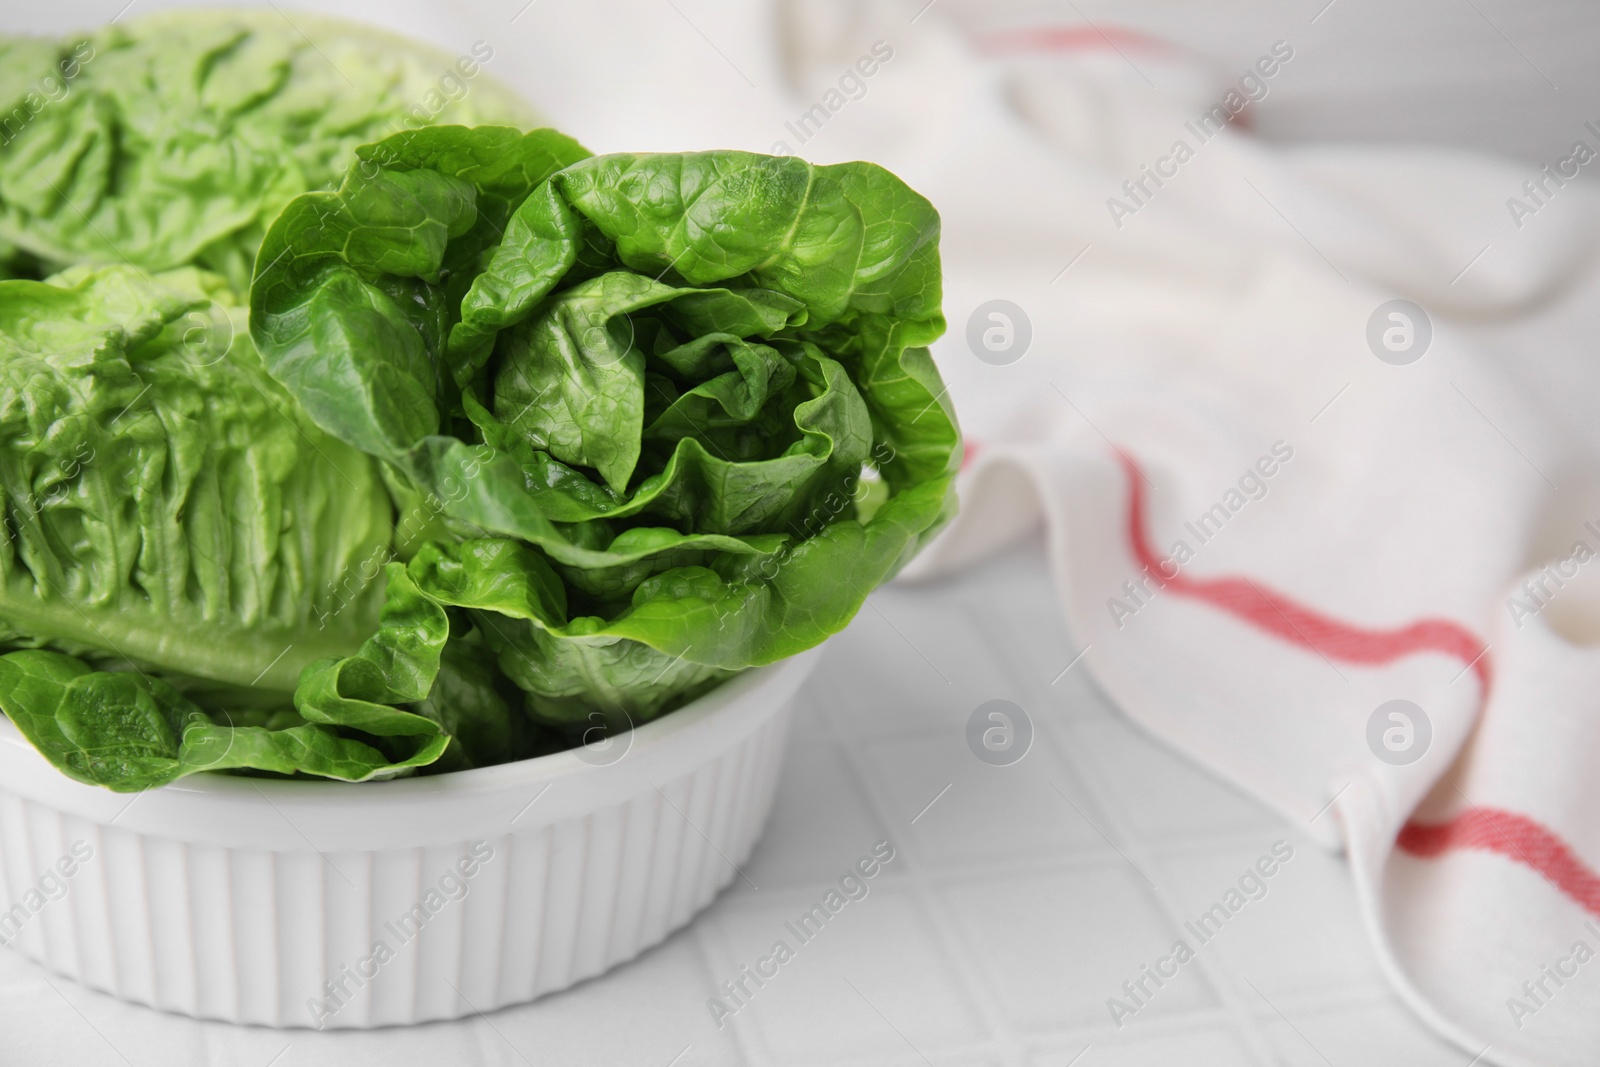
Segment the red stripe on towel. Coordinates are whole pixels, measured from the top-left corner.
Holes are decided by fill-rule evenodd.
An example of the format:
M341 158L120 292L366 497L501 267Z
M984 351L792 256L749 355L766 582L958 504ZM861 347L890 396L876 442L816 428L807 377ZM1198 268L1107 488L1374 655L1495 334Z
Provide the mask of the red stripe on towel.
M1166 570L1147 537L1144 476L1137 464L1119 451L1118 456L1130 486L1126 530L1132 552L1141 566L1162 588L1206 603L1291 644L1320 653L1331 660L1364 665L1385 664L1415 653L1438 653L1454 657L1477 674L1486 697L1491 678L1487 646L1467 629L1449 620L1426 619L1393 629L1375 629L1350 624L1300 604L1287 596L1245 577L1191 578L1175 567ZM1397 837L1396 847L1413 856L1430 860L1456 848L1489 851L1529 867L1594 916L1600 916L1600 878L1558 834L1528 816L1503 810L1475 807L1441 824L1406 823Z
M1112 26L1050 26L991 32L983 34L977 39L980 49L987 54L1012 53L1030 51L1067 51L1101 49L1126 49L1155 53L1170 53L1176 51L1168 42L1140 32Z
M1433 858L1453 849L1471 849L1492 852L1528 866L1590 913L1600 917L1600 879L1558 835L1528 816L1508 811L1474 807L1441 824L1408 823L1397 836L1397 848L1420 858Z
M1491 678L1486 646L1468 630L1448 620L1424 619L1396 629L1373 629L1350 624L1303 605L1261 583L1242 577L1191 578L1175 567L1170 575L1163 569L1163 562L1151 547L1145 531L1144 475L1132 460L1118 454L1131 486L1127 534L1137 562L1165 589L1206 602L1287 642L1315 651L1334 661L1377 666L1420 652L1435 652L1458 658L1464 664L1469 664L1486 689Z

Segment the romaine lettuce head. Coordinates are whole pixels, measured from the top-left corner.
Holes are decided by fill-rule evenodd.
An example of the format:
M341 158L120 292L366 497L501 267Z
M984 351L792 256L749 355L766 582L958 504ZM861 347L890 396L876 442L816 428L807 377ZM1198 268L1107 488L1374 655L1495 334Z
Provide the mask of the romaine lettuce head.
M439 122L529 122L527 106L498 86L484 67L493 57L493 47L480 41L462 56L447 55L361 25L271 7L252 11L183 10L129 18L82 37L57 41L0 37L0 278L81 263L127 263L155 271L193 264L221 273L243 293L261 237L278 210L295 195L336 182L356 146L399 130ZM33 257L5 256L7 242Z
M837 632L952 514L960 433L926 346L942 332L936 212L895 177L867 163L827 166L736 152L596 157L555 131L439 125L363 145L339 188L294 196L261 241L248 319L224 277L190 266L78 265L44 281L0 280L0 709L69 776L123 791L149 788L204 769L311 775L358 781L523 759L671 709L739 671L801 652ZM148 218L164 187L136 167L107 184L84 234L129 221L150 264L193 260L236 269L282 186L258 186L243 215L211 214L231 194L188 186ZM98 258L41 241L52 216L39 214L0 253L0 271L25 275L61 258ZM0 148L0 219L11 214L9 156ZM250 33L209 61L223 67L254 47ZM183 232L233 220L183 249Z
M262 366L239 308L223 280L190 267L155 275L127 266L71 269L47 281L0 281L0 665L0 708L44 754L77 779L125 790L160 784L200 769L245 768L361 780L440 761L459 722L464 735L490 746L496 761L516 752L515 724L481 670L487 656L464 639L441 670L438 656L401 649L402 669L390 669L396 643L426 644L449 626L436 604L407 594L404 570L385 583L381 575L392 555L394 508L375 461L319 429ZM328 656L340 657L351 691L383 697L383 707L321 706L297 715L290 697L305 666ZM449 723L430 706L417 715L394 705L421 705L440 681L461 697ZM453 765L473 761L457 744ZM426 679L410 668L425 660Z
M895 176L867 162L816 167L797 159L730 152L592 157L554 131L436 126L364 146L339 190L299 196L275 221L263 244L252 292L251 327L267 368L326 433L383 461L406 511L398 538L415 549L392 595L424 599L468 621L539 720L555 723L636 722L668 710L736 672L811 648L848 623L871 590L894 574L952 514L961 447L953 412L926 347L942 333L937 212ZM297 699L303 712L346 699L349 662L333 658L309 669Z

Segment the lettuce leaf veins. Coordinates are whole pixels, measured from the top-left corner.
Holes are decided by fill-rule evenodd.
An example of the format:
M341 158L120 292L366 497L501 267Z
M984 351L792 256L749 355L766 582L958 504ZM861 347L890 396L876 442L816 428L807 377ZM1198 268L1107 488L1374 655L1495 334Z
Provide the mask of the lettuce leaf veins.
M39 277L70 264L131 264L152 271L196 264L221 274L242 294L248 284L257 246L277 211L297 194L336 183L356 146L398 130L439 122L528 122L528 108L496 84L483 65L493 59L493 47L481 41L460 57L444 55L369 27L271 7L258 10L157 12L115 23L87 36L58 41L0 36L0 277Z

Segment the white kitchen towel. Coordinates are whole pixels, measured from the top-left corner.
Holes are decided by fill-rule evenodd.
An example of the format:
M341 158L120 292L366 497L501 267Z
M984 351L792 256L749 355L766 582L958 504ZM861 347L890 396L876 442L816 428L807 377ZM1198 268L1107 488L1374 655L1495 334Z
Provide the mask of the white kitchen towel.
M1571 160L1552 174L1434 151L1273 150L1232 127L1213 134L1191 93L1164 95L1125 76L1132 42L1023 32L996 46L1039 52L1004 67L1005 98L1065 163L1026 196L1008 174L966 187L1039 235L991 246L985 288L952 300L954 343L939 353L976 447L963 487L965 514L919 569L926 574L966 562L1043 518L1059 593L1087 667L1132 717L1348 852L1373 941L1391 979L1418 1013L1484 1063L1582 1065L1600 1057L1600 788L1591 767L1600 750L1592 561L1600 556L1600 510L1592 435L1582 426L1596 397L1591 363L1596 197L1563 181L1600 142L1590 129L1575 130ZM1262 41L1260 66L1214 92L1224 111L1293 75L1293 42ZM953 226L952 267L967 276L960 192L932 191Z
M1247 68L1216 71L1169 45L1114 27L1018 22L993 32L958 31L937 8L884 4L681 5L645 18L692 21L707 46L698 62L619 44L614 59L676 87L645 109L608 107L605 86L551 44L548 68L521 79L557 119L599 148L711 146L794 152L822 162L865 156L894 168L942 210L950 334L935 351L972 444L960 520L916 566L923 577L965 564L1044 523L1059 595L1079 647L1061 650L1061 669L1090 670L1128 714L1348 854L1377 954L1412 1008L1481 1063L1579 1065L1600 1058L1600 782L1599 652L1600 497L1594 264L1600 198L1570 179L1600 147L1597 128L1574 128L1572 150L1545 171L1437 149L1269 146L1247 133L1251 110L1304 66L1315 37L1263 39ZM597 28L616 15L593 6Z

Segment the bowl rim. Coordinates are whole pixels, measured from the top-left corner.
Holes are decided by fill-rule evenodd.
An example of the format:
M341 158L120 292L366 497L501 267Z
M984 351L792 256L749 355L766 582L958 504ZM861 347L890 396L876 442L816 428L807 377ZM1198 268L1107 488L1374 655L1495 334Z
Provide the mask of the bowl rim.
M684 706L628 731L629 748L612 763L596 764L580 759L577 748L493 766L373 782L255 778L205 771L149 791L120 793L69 778L37 752L9 720L0 714L0 790L63 815L77 816L100 826L195 843L285 851L368 851L474 839L504 832L510 814L519 831L582 816L664 784L716 758L761 727L789 702L821 654L821 646L771 664L746 670ZM549 790L552 799L533 804Z

